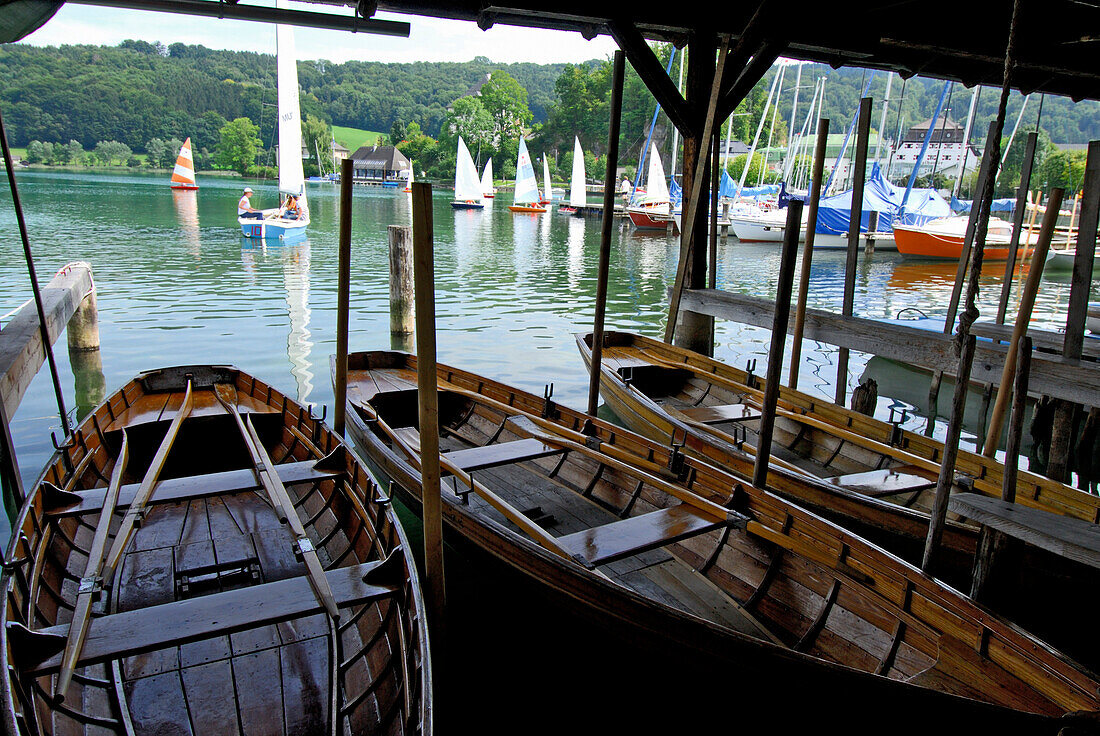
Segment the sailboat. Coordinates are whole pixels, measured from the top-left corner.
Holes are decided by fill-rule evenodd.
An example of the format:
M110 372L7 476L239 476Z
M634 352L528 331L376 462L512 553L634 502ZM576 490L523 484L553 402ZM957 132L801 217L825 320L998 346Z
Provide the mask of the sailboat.
M290 239L303 236L309 223L309 215L304 186L304 173L301 154L302 142L299 91L293 30L291 26L276 25L279 128L278 162L280 195L286 195L288 204L296 200L294 212L282 206L264 211L263 219L240 217L238 221L245 237L265 239ZM276 7L283 9L289 7L287 0L277 0Z
M586 175L584 162L583 151L579 142L579 138L575 136L575 143L573 156L568 205L559 205L559 211L566 213L577 213L578 208L584 208L587 204Z
M491 157L486 162L481 179L481 185L482 193L484 198L495 198L495 189L493 185L493 170Z
M198 186L196 182L190 136L188 137L181 146L170 181L172 189L183 190L197 190Z
M482 200L482 188L476 169L469 151L464 141L460 135L458 143L456 162L455 185L455 198L451 205L457 209L481 209L485 206Z
M634 202L627 207L627 213L636 228L663 230L667 229L670 218L670 200L663 167L655 145L651 143L645 195L644 199Z
M551 183L549 170L548 159L544 153L542 161L543 163L543 179L544 185L543 196L539 204L548 204L553 200Z
M410 164L410 168L405 172L406 174L405 178L406 182L404 187L402 191L405 193L411 192L411 186L414 180L413 168Z
M514 212L545 213L547 208L541 206L540 196L530 156L524 140L520 138L517 164L517 171L514 195L514 204L508 207Z

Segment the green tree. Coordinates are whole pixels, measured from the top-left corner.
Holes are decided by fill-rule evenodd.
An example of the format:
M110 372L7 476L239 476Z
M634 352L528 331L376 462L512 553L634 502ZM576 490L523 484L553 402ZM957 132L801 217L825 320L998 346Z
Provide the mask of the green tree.
M445 142L457 144L457 139L460 135L474 154L483 149L488 149L494 146L495 128L494 120L479 98L472 96L465 96L455 101L445 121L441 138Z
M220 139L215 151L215 162L218 167L237 171L242 174L246 174L250 166L255 166L257 154L261 147L261 142L258 136L259 129L249 118L239 117L225 124L220 131Z
M153 167L159 166L161 161L164 157L167 149L167 143L158 137L149 140L146 145L147 162L148 166Z
M406 125L399 120L394 120L390 133L391 140L396 144L406 140L408 135Z
M1038 187L1046 192L1055 187L1061 187L1065 189L1067 198L1072 196L1080 189L1083 179L1086 160L1086 151L1078 150L1070 151L1054 150L1035 170L1032 180L1032 188Z
M534 118L528 106L528 92L507 72L499 71L494 73L488 82L482 86L480 99L484 108L493 119L496 138L492 143L499 146L499 140L518 138Z

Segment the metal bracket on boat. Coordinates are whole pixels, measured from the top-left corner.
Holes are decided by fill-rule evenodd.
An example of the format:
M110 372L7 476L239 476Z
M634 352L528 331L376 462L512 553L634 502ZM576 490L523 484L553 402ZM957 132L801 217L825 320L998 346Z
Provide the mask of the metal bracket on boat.
M674 427L669 445L670 453L667 468L676 476L682 479L685 473L685 457L681 451L685 444L687 439L687 434L685 430L683 442L676 443L676 430Z
M373 486L376 493L373 500L376 504L384 506L390 503L393 496L393 482L391 479L388 489L388 495L383 495L381 492L381 487L375 483Z
M734 444L737 449L742 451L747 438L747 429L744 423L740 422L735 422L727 433L731 435Z
M27 563L32 559L28 556L18 557L8 561L3 559L4 554L2 549L0 549L0 568L4 571L10 571ZM27 548L31 547L25 533L20 532L19 537L20 543Z
M103 590L103 580L101 576L91 576L80 579L77 592L78 594L91 593L97 596Z
M301 560L307 552L314 552L316 548L311 540L307 537L298 537L294 543L294 552L296 559Z
M890 410L889 422L893 427L889 441L890 446L901 446L904 433L901 424L908 420L908 416L907 409L901 407L899 415L895 416L896 408L891 405Z
M549 383L544 388L544 401L541 414L541 418L555 420L560 414L555 403L550 399L553 395L554 387L554 383Z
M757 377L753 374L757 366L757 359L753 359L746 362L746 377L745 382L750 388L754 389L758 388L757 381Z
M67 450L75 446L75 436L69 432L63 442L59 444L53 431L50 434L52 444L57 452L61 455L67 474L71 474L74 469L72 461ZM67 417L61 420L68 424Z

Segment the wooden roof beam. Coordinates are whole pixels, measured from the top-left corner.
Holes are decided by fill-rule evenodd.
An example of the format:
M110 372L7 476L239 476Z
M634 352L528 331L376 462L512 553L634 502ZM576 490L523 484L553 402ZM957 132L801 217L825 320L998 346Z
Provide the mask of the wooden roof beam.
M661 65L656 55L634 25L628 21L617 19L608 23L611 34L643 81L676 127L686 136L692 129L692 120L687 103Z
M718 107L718 119L724 120L731 115L739 104L768 70L786 47L785 41L776 40L765 42L725 92Z

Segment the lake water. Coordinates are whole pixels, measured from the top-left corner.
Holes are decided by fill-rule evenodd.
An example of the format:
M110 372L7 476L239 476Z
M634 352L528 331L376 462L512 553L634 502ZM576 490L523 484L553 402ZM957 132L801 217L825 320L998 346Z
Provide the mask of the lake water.
M91 262L97 292L103 368L108 394L142 370L184 363L232 363L332 415L333 392L327 371L335 347L338 219L338 188L332 184L307 184L312 220L307 239L291 245L254 243L241 237L234 210L243 186L239 180L201 176L199 192L171 192L163 176L25 172L19 173L19 185L41 285L70 260ZM588 378L572 335L592 327L601 222L555 214L522 215L509 212L510 195L504 191L482 211L452 211L449 191L438 190L434 199L438 359L538 393L552 381L556 400L578 408L586 407ZM410 195L391 189L356 187L354 193L350 349L389 349L387 226L410 224ZM626 221L614 228L606 327L661 337L678 251L676 236L635 232ZM887 319L912 306L931 316L944 315L956 268L954 264L910 261L883 252L866 259L861 252L856 281L855 314ZM11 422L22 475L29 490L51 452L50 431L61 435L48 369L42 368ZM718 287L774 299L779 256L776 245L742 244L732 237L719 241ZM9 190L0 190L0 315L18 307L31 293ZM740 366L755 358L759 376L766 372L769 331L719 321L715 356ZM808 306L840 312L845 254L827 251L815 253ZM834 395L836 350L812 343L804 347L800 388L828 398ZM1064 326L1069 281L1044 279L1034 321L1050 330ZM999 293L1003 264L988 265L979 304L984 319L990 319ZM67 408L76 414L74 378L63 339L55 346ZM254 207L273 207L278 199L275 182L252 183ZM848 376L849 394L866 367L868 357L853 353ZM889 415L888 388L880 378L878 416Z

